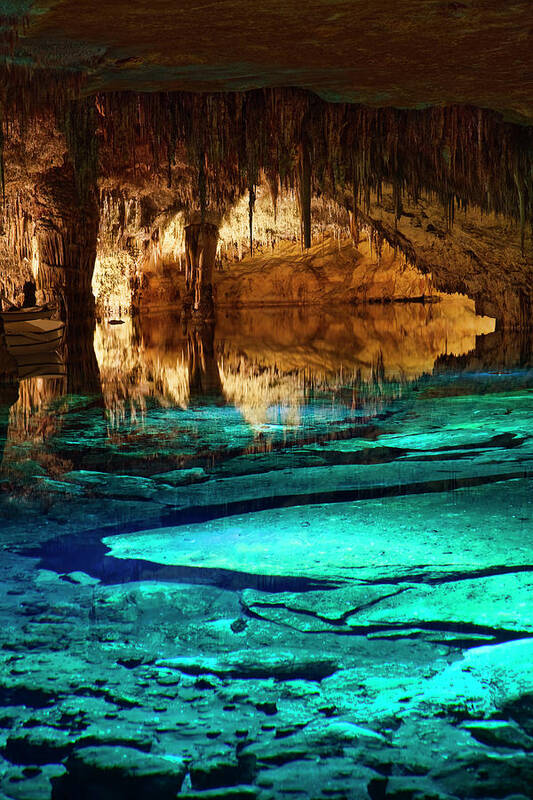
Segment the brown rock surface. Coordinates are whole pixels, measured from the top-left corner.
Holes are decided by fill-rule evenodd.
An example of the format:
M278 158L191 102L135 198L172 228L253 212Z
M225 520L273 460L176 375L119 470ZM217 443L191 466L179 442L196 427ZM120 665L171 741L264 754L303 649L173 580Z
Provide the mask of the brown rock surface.
M177 6L165 0L103 0L96 11L92 0L43 0L30 16L30 25L18 45L27 58L62 67L82 67L89 75L90 89L236 90L265 86L299 86L311 89L330 99L381 105L416 106L423 104L464 103L503 110L515 118L533 119L531 43L531 4L525 0L502 3L498 0L463 0L457 3L440 0L365 0L361 2L314 0L306 4L261 0L252 4L245 0L206 4L185 0Z
M431 298L433 291L431 276L423 274L413 267L401 263L401 258L386 246L380 258L371 248L367 240L363 239L356 250L349 239L335 241L334 237L327 237L320 241L316 241L308 251L303 251L299 244L282 243L270 254L264 254L259 258L247 258L216 276L216 298L218 306L241 306L316 305L332 306L337 304L397 300L409 298Z

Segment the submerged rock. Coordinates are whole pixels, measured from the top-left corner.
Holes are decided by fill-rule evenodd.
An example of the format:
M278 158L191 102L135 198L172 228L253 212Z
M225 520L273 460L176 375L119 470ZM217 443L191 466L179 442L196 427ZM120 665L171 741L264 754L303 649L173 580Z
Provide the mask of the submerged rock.
M4 770L4 764L0 763L0 800L49 800L52 790L51 781L58 778L66 772L63 764L51 764L40 766L11 766Z
M533 750L533 739L517 726L504 720L482 720L464 723L462 727L469 731L472 736L481 743L497 747L529 750Z
M190 766L190 779L193 788L205 790L220 787L232 786L253 780L256 770L256 761L255 756L236 756L232 757L217 757L209 759L205 759Z
M465 756L458 753L457 757L439 765L429 774L434 780L454 797L479 798L506 798L515 794L531 798L531 788L533 784L533 755L524 753L500 754L489 751L488 752L470 753Z
M95 578L82 571L75 571L64 575L62 579L71 583L83 586L95 586L99 584L101 579Z
M527 709L527 698L533 696L533 638L525 638L492 646L474 648L466 651L463 659L456 661L427 681L420 696L421 705L439 706L451 716L464 720L485 718L497 713L522 722L528 735L532 731L527 728L527 711L520 721L520 708Z
M300 678L319 681L339 670L339 663L335 658L322 656L309 652L296 653L292 652L266 652L262 650L244 650L216 657L204 656L165 659L155 663L159 666L177 669L183 672L195 675L208 674L240 678L271 678L282 680Z
M202 468L190 468L188 469L178 469L163 473L159 473L151 476L151 479L158 482L175 487L189 484L202 482L207 480L208 476Z
M139 616L164 617L167 622L203 618L207 616L227 616L236 614L239 610L238 601L234 593L209 586L149 580L106 587L102 587L99 591L96 603L97 611L109 619L125 620L129 619L136 620Z
M147 754L130 747L97 746L78 749L66 761L67 774L54 782L53 800L102 800L107 797L116 800L129 800L151 796L160 800L175 800L186 773L185 763L179 757L165 757Z
M282 760L277 763L271 758L267 759L270 763L265 762L256 782L266 792L268 797L274 796L269 791L273 792L275 797L294 797L305 798L318 796L347 797L359 800L368 800L372 797L385 797L383 792L387 779L370 769L354 762L353 758L336 755L325 758L313 758L311 753L303 753L299 758Z
M533 735L533 686L532 689L520 694L516 697L512 698L504 703L501 709L504 715L517 722L527 733L531 738ZM533 738L529 741L533 743Z
M222 787L198 791L190 790L192 791L181 792L179 796L180 800L254 800L258 797L259 791L257 787L246 785L234 785L236 786Z
M17 732L8 737L4 751L7 758L14 764L41 764L56 763L62 760L73 749L73 737L66 731L44 726L38 726Z
M504 482L478 487L474 498L469 490L455 490L453 507L448 504L448 493L432 491L452 473L449 461L437 466L422 464L376 465L362 469L356 467L299 470L295 476L284 471L246 478L246 486L240 486L243 479L223 480L189 488L188 505L209 505L216 493L218 503L230 502L252 496L298 495L310 491L311 481L316 482L316 488L327 493L329 487L350 491L357 486L380 491L395 482L394 492L399 491L399 479L403 486L419 484L433 490L423 494L346 502L305 504L216 518L200 523L150 529L103 538L112 556L124 559L147 559L158 564L220 569L270 576L297 576L316 579L380 582L391 583L399 579L435 581L469 574L509 572L509 565L521 568L530 564L530 553L524 542L528 528L523 519L523 505L530 502L531 480L522 480L514 482L512 496ZM509 510L504 537L494 523L494 515L504 506ZM472 462L453 462L453 473L472 476ZM496 473L500 466L476 465L476 472Z
M78 470L63 474L63 480L96 495L107 497L118 497L151 500L157 493L157 485L149 479L130 475L119 475L94 471Z

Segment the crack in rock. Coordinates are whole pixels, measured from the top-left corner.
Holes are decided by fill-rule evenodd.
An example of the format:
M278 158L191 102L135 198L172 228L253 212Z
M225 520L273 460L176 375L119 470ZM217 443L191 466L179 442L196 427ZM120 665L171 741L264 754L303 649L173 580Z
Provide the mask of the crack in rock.
M393 592L373 599L354 608L349 609L336 618L326 617L311 609L297 608L292 607L282 602L278 603L263 601L256 601L248 605L245 600L241 597L241 604L245 613L255 607L263 608L284 609L290 613L300 614L304 616L308 616L329 625L344 626L350 617L360 612L368 609L376 605L384 600L401 594L411 587L406 587Z

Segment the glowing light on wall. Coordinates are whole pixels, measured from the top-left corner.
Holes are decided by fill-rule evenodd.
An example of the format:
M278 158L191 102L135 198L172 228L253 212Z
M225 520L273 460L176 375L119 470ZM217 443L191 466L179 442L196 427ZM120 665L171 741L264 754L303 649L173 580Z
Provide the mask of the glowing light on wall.
M39 262L39 252L37 240L36 236L32 236L32 254L31 267L34 280L37 281L39 270L40 263Z
M119 317L130 312L132 300L132 280L136 271L136 265L131 255L122 250L112 255L97 256L92 279L92 289L95 299L98 316L105 318Z

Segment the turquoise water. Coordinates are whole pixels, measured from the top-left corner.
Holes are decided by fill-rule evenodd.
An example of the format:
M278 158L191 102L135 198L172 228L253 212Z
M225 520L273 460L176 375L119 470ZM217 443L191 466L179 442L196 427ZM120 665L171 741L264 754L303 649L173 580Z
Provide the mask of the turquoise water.
M97 327L93 341L70 343L53 368L2 389L0 501L0 797L17 799L78 797L83 782L87 797L214 797L480 798L531 797L533 769L533 647L532 558L533 370L527 341L501 332L476 336L476 318L416 306L319 317L301 311L219 319L215 328L183 329L171 314Z

